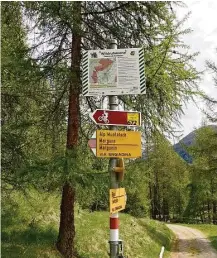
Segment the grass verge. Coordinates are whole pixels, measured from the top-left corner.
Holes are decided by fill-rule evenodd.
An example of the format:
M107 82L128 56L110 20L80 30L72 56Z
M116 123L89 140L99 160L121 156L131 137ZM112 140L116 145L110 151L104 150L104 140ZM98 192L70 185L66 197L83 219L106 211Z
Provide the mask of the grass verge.
M57 238L59 222L59 196L46 193L41 193L31 190L25 195L18 192L14 192L9 196L2 195L2 257L7 258L17 258L21 257L26 258L54 258L61 257L55 248L55 242ZM147 219L138 219L126 214L120 213L120 233L121 237L124 242L124 253L127 258L154 258L158 257L162 246L165 246L166 255L168 255L170 249L173 236L168 228L162 223ZM79 254L79 258L104 258L108 257L108 251L109 247L108 243L109 233L109 212L94 212L92 213L76 208L75 216L76 218L76 247Z
M158 257L162 246L166 247L165 248L165 254L168 255L171 248L172 237L171 233L167 227L163 224L159 222L148 219L137 219L131 216L126 214L120 213L120 232L121 238L124 242L124 256L131 258L154 258ZM76 244L78 251L82 258L101 258L108 257L107 251L108 251L109 226L108 222L109 214L108 212L101 212L87 213L85 212L79 216L81 218L77 217L77 234Z
M57 214L57 210L59 206L59 202L56 195L50 195L46 193L41 193L31 190L32 191L27 191L25 195L19 192L14 191L9 195L2 194L2 219L1 228L2 232L1 239L1 253L3 258L17 258L21 257L26 258L40 258L38 257L47 258L56 258L60 256L55 249L55 243L57 235L57 225L58 219ZM57 207L56 211L54 207Z

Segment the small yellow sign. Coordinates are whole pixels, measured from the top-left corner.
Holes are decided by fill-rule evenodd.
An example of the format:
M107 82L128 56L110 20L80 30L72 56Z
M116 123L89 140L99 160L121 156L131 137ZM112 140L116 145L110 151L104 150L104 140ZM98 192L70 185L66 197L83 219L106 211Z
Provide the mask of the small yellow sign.
M102 130L97 130L96 133L96 155L97 157L106 158L137 158L141 157L141 134L140 132L128 131L124 131Z
M122 210L125 209L126 203L126 193L125 188L119 188L117 189L110 189L110 213L112 214Z
M140 126L141 122L140 124L140 113L136 112L138 113L127 113L127 123L130 125Z

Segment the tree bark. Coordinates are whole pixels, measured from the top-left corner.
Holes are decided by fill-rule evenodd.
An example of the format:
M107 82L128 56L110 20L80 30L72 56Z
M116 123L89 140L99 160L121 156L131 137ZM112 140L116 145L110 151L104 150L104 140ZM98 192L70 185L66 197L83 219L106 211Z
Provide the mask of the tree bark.
M72 158L72 156L76 157L76 149L78 145L79 129L79 101L80 69L81 45L81 37L79 34L81 7L81 2L74 2L74 21L75 21L72 34L71 61L71 76L69 88L69 95L68 118L67 134L66 151L66 162L65 171L68 176L69 172L68 160ZM59 233L57 242L56 246L60 253L66 258L72 258L76 257L76 253L74 243L75 232L74 219L75 192L75 183L71 182L67 179L64 184L62 192L62 197L60 211L61 211L60 220Z
M217 224L217 202L215 201L213 201L213 219L212 217L213 221L212 220L213 224Z
M208 200L207 204L208 218L208 223L212 222L211 221L211 204L209 200Z
M69 258L76 257L76 254L74 246L75 229L74 224L74 210L75 192L74 188L70 184L66 182L63 187L62 195L61 208L61 212L60 223L58 240L57 244L57 248L62 255L66 258Z

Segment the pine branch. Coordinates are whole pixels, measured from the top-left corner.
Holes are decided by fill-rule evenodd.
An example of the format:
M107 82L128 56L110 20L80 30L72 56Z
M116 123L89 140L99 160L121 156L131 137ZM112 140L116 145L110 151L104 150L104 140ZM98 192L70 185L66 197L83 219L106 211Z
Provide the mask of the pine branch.
M131 2L127 2L127 3L122 4L116 7L102 11L96 12L92 12L82 13L80 14L84 16L93 15L97 15L101 14L110 13L116 11L120 9L124 9L123 8L128 6L132 3Z

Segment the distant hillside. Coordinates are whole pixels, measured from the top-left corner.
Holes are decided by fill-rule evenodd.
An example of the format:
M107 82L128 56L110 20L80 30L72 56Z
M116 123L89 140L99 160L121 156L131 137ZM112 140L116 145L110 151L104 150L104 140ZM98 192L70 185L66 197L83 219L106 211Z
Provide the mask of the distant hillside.
M190 163L192 163L192 158L188 153L186 149L193 144L194 144L195 140L195 136L198 129L193 131L183 138L176 144L173 146L175 151L187 162ZM217 125L209 125L205 127L210 127L217 131Z

